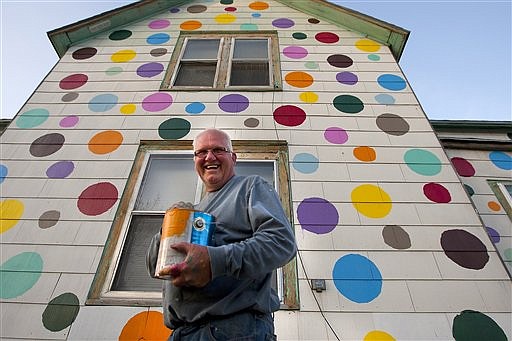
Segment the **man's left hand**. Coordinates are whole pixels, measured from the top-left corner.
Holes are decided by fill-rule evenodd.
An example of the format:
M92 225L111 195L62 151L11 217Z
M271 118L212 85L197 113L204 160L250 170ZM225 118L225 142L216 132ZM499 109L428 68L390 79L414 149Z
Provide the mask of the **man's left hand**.
M171 280L173 284L178 287L184 286L199 287L203 287L209 283L211 279L211 275L210 260L206 246L198 245L185 242L182 242L171 245L173 249L186 255L185 260L181 263L172 265L168 268L162 270L161 273L169 273L172 278Z

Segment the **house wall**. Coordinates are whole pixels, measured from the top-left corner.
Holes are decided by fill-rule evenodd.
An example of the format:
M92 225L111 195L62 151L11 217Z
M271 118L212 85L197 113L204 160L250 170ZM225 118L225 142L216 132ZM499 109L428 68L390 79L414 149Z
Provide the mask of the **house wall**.
M300 310L276 312L276 328L280 340L360 340L378 337L385 339L449 339L484 331L511 339L511 288L509 276L415 96L388 47L365 39L364 35L290 9L277 1L194 2L106 33L72 47L55 66L1 136L1 271L1 337L7 339L32 339L85 340L165 337L169 332L161 327L161 307L86 306L86 300L140 141L164 139L161 124L180 127L190 123L181 139L191 139L206 126L225 129L233 139L275 139L288 141L295 231L299 247L298 260ZM283 84L283 92L164 92L158 90L179 32L183 30L278 30ZM309 279L326 279L327 290L318 294L309 288ZM222 104L228 99L240 103L236 112ZM295 123L282 124L282 113L296 117Z

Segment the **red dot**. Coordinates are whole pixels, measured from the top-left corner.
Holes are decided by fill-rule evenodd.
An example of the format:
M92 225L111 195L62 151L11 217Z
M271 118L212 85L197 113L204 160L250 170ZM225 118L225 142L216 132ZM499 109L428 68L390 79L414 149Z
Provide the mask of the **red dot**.
M297 126L301 124L305 121L306 117L306 113L300 108L292 105L285 105L277 108L273 113L274 119L277 123L287 126Z
M88 79L88 76L84 74L73 74L64 78L60 81L59 86L61 89L68 90L75 89L80 87L87 83Z
M339 36L331 32L320 32L315 35L315 39L320 42L330 44L335 43L339 41Z
M448 190L443 186L437 183L428 183L423 186L423 191L426 197L430 200L437 203L447 203L451 201L451 196Z
M458 174L463 177L470 177L475 175L475 170L471 163L465 159L460 157L452 157L451 161Z
M77 204L79 211L86 215L95 216L104 213L110 209L116 202L118 198L118 193L117 189L113 184L106 182L100 182L92 185L86 188L79 196Z

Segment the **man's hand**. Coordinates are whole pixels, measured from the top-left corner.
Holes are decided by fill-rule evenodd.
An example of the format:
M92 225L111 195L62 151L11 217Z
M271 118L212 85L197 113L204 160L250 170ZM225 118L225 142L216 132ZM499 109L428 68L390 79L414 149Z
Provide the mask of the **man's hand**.
M186 255L185 259L182 263L174 264L161 270L159 274L163 275L170 274L172 278L171 280L173 284L178 287L184 286L199 287L203 287L208 284L211 279L211 275L210 260L206 246L198 245L185 242L182 242L171 245L173 249Z

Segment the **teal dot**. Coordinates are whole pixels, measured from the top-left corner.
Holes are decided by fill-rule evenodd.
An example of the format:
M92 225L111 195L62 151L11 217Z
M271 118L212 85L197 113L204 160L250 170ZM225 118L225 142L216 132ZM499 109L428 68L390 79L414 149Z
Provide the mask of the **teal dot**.
M241 24L240 27L241 30L246 30L253 31L258 30L258 26L256 24L250 23L243 23L245 24Z
M191 126L190 122L184 119L178 118L171 118L161 123L158 129L159 136L163 139L168 140L176 140L181 138L187 135L190 131Z
M194 102L189 104L188 104L185 109L187 113L192 114L198 114L204 111L205 107L205 106L203 103L199 102Z
M302 40L307 38L307 35L305 33L301 32L294 32L292 35L293 38L298 40Z
M307 153L298 153L294 158L292 164L295 170L296 169L299 173L309 174L313 173L318 169L319 165L319 161L314 155Z
M33 128L38 126L45 122L49 118L49 114L48 110L41 108L37 108L25 112L20 115L16 121L16 125L20 128L28 129L29 128Z
M504 260L510 262L512 262L512 248L509 248L505 249L503 253L504 257Z
M1 164L0 165L0 183L2 183L5 179L8 173L8 169L5 165Z
M390 74L384 74L380 76L379 76L377 80L378 84L382 87L389 90L396 91L402 90L406 88L406 84L405 80L401 77L396 75Z
M112 109L118 102L118 98L116 95L110 94L100 94L91 99L88 105L89 109L93 112L105 112Z
M119 74L123 72L123 71L122 67L117 66L109 68L105 71L106 75L111 76Z
M378 61L382 58L378 55L374 54L370 54L369 56L368 54L368 59L372 61Z
M309 61L304 64L306 68L311 69L319 69L319 64L317 62L311 61Z
M0 296L4 299L8 299L17 297L23 294L33 287L35 283L39 280L43 266L43 261L40 255L34 252L24 252L12 257L0 266Z
M495 166L501 169L506 170L511 170L512 168L512 157L504 152L498 151L494 151L489 154L489 158Z
M437 156L431 152L423 149L409 149L404 155L404 160L409 168L413 171L421 175L430 176L438 174L441 170L441 162Z

